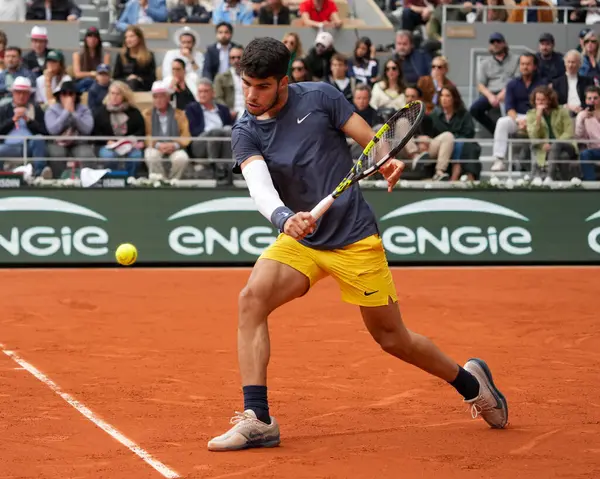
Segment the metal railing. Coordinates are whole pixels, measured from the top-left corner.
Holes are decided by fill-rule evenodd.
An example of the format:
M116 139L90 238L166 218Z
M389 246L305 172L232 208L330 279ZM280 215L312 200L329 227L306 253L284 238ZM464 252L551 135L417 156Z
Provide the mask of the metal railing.
M489 10L506 10L510 11L519 10L536 10L551 11L554 18L554 23L569 24L569 13L574 11L587 9L588 8L559 7L554 5L542 6L527 6L513 5L515 6L498 5L488 6L490 5L475 4L469 13L482 14L480 23L488 23L487 18L487 14ZM465 11L462 4L456 5L443 5L442 20L443 26L447 21L447 13L448 9ZM561 22L559 22L559 12L564 12L563 18ZM523 24L527 24L527 15L523 15ZM475 23L477 20L470 22L466 19L465 23ZM497 22L501 24L505 22ZM516 22L511 22L509 23L513 24Z

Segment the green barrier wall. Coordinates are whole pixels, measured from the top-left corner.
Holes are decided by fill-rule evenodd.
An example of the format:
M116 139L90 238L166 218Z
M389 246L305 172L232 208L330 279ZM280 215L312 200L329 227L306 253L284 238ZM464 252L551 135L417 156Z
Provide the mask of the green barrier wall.
M75 189L0 191L0 264L79 263L113 263L116 245L129 241L139 248L139 263L251 263L275 238L276 232L258 212L245 190L159 189L137 190ZM589 191L453 191L411 190L392 193L365 190L365 195L378 217L384 243L390 262L496 262L501 263L570 262L600 263L600 193Z

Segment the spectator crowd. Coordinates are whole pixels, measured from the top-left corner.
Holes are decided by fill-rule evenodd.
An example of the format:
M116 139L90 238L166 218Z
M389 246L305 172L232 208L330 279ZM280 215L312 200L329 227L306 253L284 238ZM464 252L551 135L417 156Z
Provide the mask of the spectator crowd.
M387 59L376 58L376 48L367 36L357 40L349 57L337 50L333 35L322 28L338 28L343 25L334 0L303 0L285 5L281 0L249 1L131 0L116 3L121 12L116 27L123 35L123 45L113 61L104 49L99 29L88 28L80 51L73 54L70 64L60 50L53 49L46 28L34 25L30 33L31 48L26 53L11 45L5 33L0 32L0 136L0 163L6 169L24 157L31 158L35 174L47 178L60 178L85 165L127 170L128 176L153 175L167 179L214 177L223 185L233 182L229 166L231 128L245 112L241 78L237 68L245 48L233 38L237 24L296 24L318 28L313 44L305 47L296 33L291 30L281 39L290 51L289 82L324 81L337 88L374 130L408 101L421 100L426 104L426 117L418 133L401 154L409 161L408 177L455 181L462 177L479 180L481 147L475 140L476 126L493 137L493 172L506 171L511 137L522 139L513 167L533 170L536 176L567 180L577 176L585 180L596 180L595 164L600 161L600 55L598 36L589 27L581 30L579 44L565 54L555 51L555 40L549 32L539 36L538 52L515 55L501 32L489 35L489 56L480 63L477 74L478 99L466 106L457 87L448 78L451 66L445 56L439 55L442 0L434 7L420 0L406 1L401 17L403 28L396 33L393 50ZM14 7L9 13L32 19L76 20L82 13L72 0L32 1L24 11L8 0L1 0ZM175 48L166 52L160 64L147 46L140 24L167 21L182 24L174 37ZM192 24L214 22L215 41L203 48ZM533 21L545 21L539 10L527 10L524 1L521 8L495 21L509 21L518 10ZM466 4L454 14L483 14L476 6ZM428 41L420 42L420 33L426 28ZM353 153L360 154L360 148L349 141ZM56 141L45 140L44 136L65 137ZM91 142L76 137L99 137ZM497 15L490 8L485 15ZM209 163L194 160L208 158Z

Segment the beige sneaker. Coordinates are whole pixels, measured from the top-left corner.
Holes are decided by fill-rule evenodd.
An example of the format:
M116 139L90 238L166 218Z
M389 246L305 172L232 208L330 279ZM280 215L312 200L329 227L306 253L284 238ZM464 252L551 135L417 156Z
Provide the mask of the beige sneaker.
M508 407L507 402L504 396L495 385L492 378L491 372L485 361L477 358L472 358L464 365L464 369L473 375L478 380L480 387L479 396L466 402L470 405L471 414L474 419L480 416L493 428L504 428L508 422Z
M208 451L230 451L250 448L267 447L277 447L280 443L280 434L278 424L274 417L271 417L271 424L267 424L257 419L255 412L251 410L247 410L242 413L236 411L234 416L229 422L235 425L227 432L210 440L208 446Z

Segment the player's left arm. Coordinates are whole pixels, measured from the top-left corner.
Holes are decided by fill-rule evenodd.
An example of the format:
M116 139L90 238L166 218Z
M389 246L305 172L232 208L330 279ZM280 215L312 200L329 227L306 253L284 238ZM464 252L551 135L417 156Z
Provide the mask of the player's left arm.
M367 122L358 114L354 112L342 127L342 131L349 137L356 141L364 149L373 138L373 131ZM391 159L380 168L380 171L386 179L388 183L388 191L391 192L393 188L398 181L404 168L404 163L396 159Z

